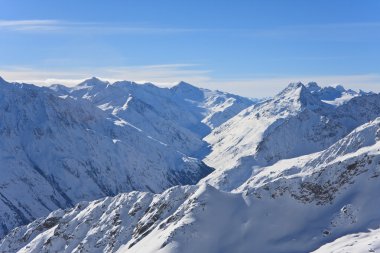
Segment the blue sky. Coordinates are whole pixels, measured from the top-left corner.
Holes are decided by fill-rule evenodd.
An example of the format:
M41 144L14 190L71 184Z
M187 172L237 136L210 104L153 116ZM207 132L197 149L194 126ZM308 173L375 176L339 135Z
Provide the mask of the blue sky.
M41 0L0 0L0 75L11 81L28 81L43 85L57 82L71 85L87 77L95 76L111 80L149 81L167 85L182 80L204 87L223 90L254 97L273 95L288 83L294 81L316 81L323 85L339 83L351 88L380 91L380 1L376 0L281 0L213 1L199 0L187 1L161 0L144 1L112 0L108 1L92 0L67 0L63 1Z

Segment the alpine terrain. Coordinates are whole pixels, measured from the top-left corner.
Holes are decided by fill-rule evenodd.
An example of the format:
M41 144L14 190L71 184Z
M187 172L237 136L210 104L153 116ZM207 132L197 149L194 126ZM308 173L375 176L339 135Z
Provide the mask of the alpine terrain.
M380 250L380 197L380 94L346 89L342 86L320 87L315 83L292 83L274 97L266 99L251 99L219 91L213 91L182 82L170 88L161 88L150 83L142 84L126 81L112 83L92 78L72 87L67 87L59 84L43 88L28 84L10 83L0 79L0 235L0 252L212 252L277 252L281 253L314 252L375 252Z

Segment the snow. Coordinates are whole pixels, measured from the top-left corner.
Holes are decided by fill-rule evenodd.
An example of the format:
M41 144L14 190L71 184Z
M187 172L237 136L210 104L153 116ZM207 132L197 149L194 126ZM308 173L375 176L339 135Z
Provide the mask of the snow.
M126 252L253 252L308 252L343 234L380 226L380 217L376 208L380 203L373 195L379 188L378 169L377 164L380 160L379 153L380 144L376 140L376 134L380 127L379 119L357 129L351 134L325 151L302 157L281 161L271 167L263 168L261 173L253 176L232 193L223 192L201 182L197 192L184 203L177 212L183 214L181 219L176 218L174 223L161 228L157 227L140 242ZM306 182L315 182L322 186L329 182L336 186L326 187L331 192L323 193L332 197L330 198L310 192L305 193L303 188ZM348 166L362 160L366 163L361 171L360 164L356 173L351 173L346 180L341 180ZM331 152L342 147L351 147L342 153ZM117 252L124 252L131 244L127 244ZM330 154L335 160L326 159L326 154ZM369 142L359 141L364 136ZM179 217L178 213L172 216ZM356 140L356 144L351 144Z
M17 131L4 128L0 157L12 168L16 168L15 162L20 161L25 170L4 173L7 199L24 201L30 211L45 215L24 226L16 227L0 241L0 252L216 252L276 252L283 253L312 252L373 252L379 249L378 239L380 222L378 193L380 189L380 96L375 94L358 94L342 103L332 105L323 101L335 101L350 92L341 87L323 89L315 84L292 83L274 98L249 106L235 95L201 89L184 82L170 89L159 88L150 84L138 85L131 82L106 83L93 78L73 88L54 87L50 90L31 87L33 92L11 104L20 106L7 107L8 98L16 95L0 97L0 104L5 112L15 108L2 122L12 123ZM87 182L88 178L77 168L85 157L96 158L95 169L102 185L110 189L117 186L113 194L99 193L96 185ZM45 182L58 182L73 204L54 207L48 196L53 192ZM22 177L29 169L29 162L17 153L26 154L55 180L50 181L31 173L28 178ZM206 176L207 167L197 159L202 156L198 149L204 149L204 143L198 144L202 137L210 144L211 151L204 160L214 171ZM54 139L38 138L44 132L33 126L41 127L38 122L52 129ZM126 184L120 164L133 164ZM185 145L170 136L184 133L190 142ZM70 172L61 173L59 162L52 162L63 158ZM31 137L22 119L35 128L36 137ZM162 123L173 127L164 135L158 133ZM56 210L47 215L39 199ZM89 198L73 197L76 193L93 193ZM17 139L26 140L20 148L12 143ZM26 223L12 220L10 227ZM13 188L6 182L18 182ZM96 194L107 197L94 200ZM112 172L102 171L103 167L110 168ZM53 122L61 126L55 130ZM189 183L195 185L172 186ZM58 97L67 94L65 100ZM31 105L36 106L23 113ZM192 151L200 156L191 156ZM25 85L19 92L24 93Z
M321 100L321 101L326 103L329 104L336 106L338 106L348 102L348 101L357 96L359 95L345 94L343 94L342 96L330 101L331 100Z
M202 180L225 190L231 190L229 183L225 183L226 180L241 182L245 180L256 170L255 168L273 164L282 159L287 159L313 153L325 149L346 135L356 127L376 118L380 107L380 95L366 95L357 96L344 104L335 107L322 102L316 94L310 92L310 86L306 87L301 83L292 83L272 99L263 102L252 106L244 110L212 131L204 140L210 144L211 151L204 160L206 164L216 169L216 172Z
M190 159L182 152L153 138L147 133L126 121L101 110L88 101L69 97L61 98L49 89L23 84L11 84L5 83L0 86L0 162L1 172L0 183L1 187L0 202L0 237L16 226L25 224L56 209L70 207L82 200L92 200L134 190L158 192L178 184L193 184L213 170L197 159ZM97 84L91 82L91 88Z
M334 241L323 246L317 250L312 252L317 253L340 253L353 252L357 253L380 252L380 229L372 230L365 232L347 235L337 239Z
M72 88L60 88L53 85L52 89L60 94L69 95L74 98L87 100L106 112L111 113L119 118L128 122L137 128L148 133L154 139L171 146L186 154L202 158L204 152L198 152L207 148L207 143L200 140L213 129L255 102L251 101L253 100L227 93L199 88L184 82L181 82L177 85L171 88L160 88L149 83L145 84L138 84L133 82L125 81L116 82L111 84L93 77Z
M58 226L40 230L41 224L46 224L47 218L38 220L26 227L19 228L11 232L0 244L1 250L31 247L37 251L52 250L67 252L83 250L94 252L261 252L309 252L315 250L328 243L346 235L378 228L380 224L380 216L377 208L380 204L379 199L373 196L379 191L379 179L380 145L378 134L380 127L380 118L359 127L327 149L313 154L281 161L261 170L231 192L222 191L203 182L196 186L178 187L171 188L161 194L140 193L134 192L83 204L78 207L59 213ZM28 243L22 240L27 234L31 235ZM41 241L50 240L42 246ZM84 225L86 219L91 225ZM67 238L62 245L62 238ZM116 221L118 225L111 225Z

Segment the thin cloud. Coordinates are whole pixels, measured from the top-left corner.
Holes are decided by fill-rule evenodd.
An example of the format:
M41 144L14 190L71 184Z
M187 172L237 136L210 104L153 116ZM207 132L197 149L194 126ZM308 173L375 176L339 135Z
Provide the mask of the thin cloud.
M324 41L328 40L337 41L360 40L376 39L380 38L379 34L380 30L380 22L359 22L355 23L337 23L315 24L310 24L290 26L271 27L266 29L244 30L240 30L240 34L250 37L270 39L310 40L317 41L319 40Z
M40 30L55 30L60 23L59 21L55 20L0 20L0 29L4 30L17 31L21 31Z
M173 27L151 26L144 24L134 24L98 22L77 22L61 20L0 20L0 30L19 32L26 32L39 33L43 32L73 34L95 34L99 35L106 34L143 34L155 35L202 32L241 36L245 36L268 39L284 39L329 40L344 40L353 39L357 40L369 38L379 38L380 22L335 23L319 24L311 24L291 26L270 27L266 28L244 29L237 27L232 29L214 28L209 29L199 28Z
M79 33L102 34L121 34L125 33L142 34L160 34L183 33L205 31L202 29L198 29L174 27L158 27L142 25L137 25L118 23L83 22L73 22L58 20L0 20L0 30L19 32L45 32L68 33L72 34Z

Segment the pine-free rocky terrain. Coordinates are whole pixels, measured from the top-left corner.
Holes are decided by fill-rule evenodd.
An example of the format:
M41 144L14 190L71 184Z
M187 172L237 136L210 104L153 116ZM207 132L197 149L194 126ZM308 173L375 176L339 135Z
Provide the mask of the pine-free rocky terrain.
M30 84L10 83L0 79L0 252L261 252L376 252L380 250L380 197L380 95L372 92L347 90L341 86L320 88L316 83L292 83L274 97L260 100L199 88L184 82L169 88L161 88L149 83L141 84L125 81L112 83L92 78L72 87L58 85L39 87Z

